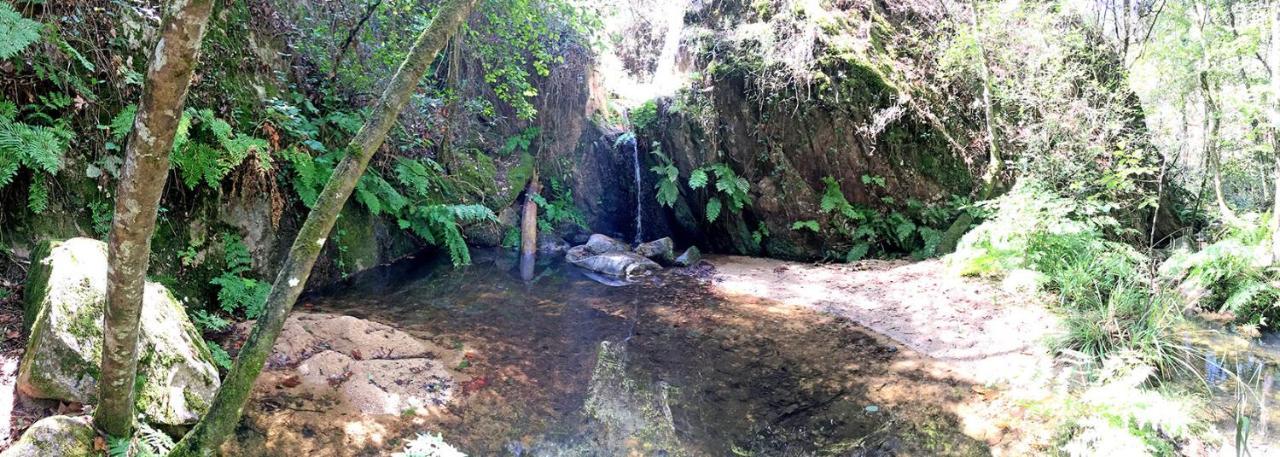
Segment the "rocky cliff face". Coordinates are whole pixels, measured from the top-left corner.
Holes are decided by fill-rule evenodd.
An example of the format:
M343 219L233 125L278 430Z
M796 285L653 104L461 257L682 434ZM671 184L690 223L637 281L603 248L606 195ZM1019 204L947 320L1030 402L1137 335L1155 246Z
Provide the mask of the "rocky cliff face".
M881 213L901 209L911 200L927 205L945 204L952 196L968 195L974 183L974 156L981 156L981 146L973 147L972 93L951 93L924 68L932 58L930 28L918 25L944 20L942 13L925 7L854 2L822 2L695 2L685 16L686 24L681 42L683 90L632 110L646 171L642 192L651 192L662 178L646 172L652 167L673 164L678 171L679 195L667 210L651 199L648 220L655 221L654 234L671 234L679 239L721 251L799 259L816 259L828 255L828 240L813 231L793 230L796 221L814 221L824 225L831 216L821 209L826 177L834 180L847 201ZM724 198L714 185L695 189L686 182L695 170L725 164L749 184L749 198L740 211L724 210L711 222L707 203ZM946 127L938 120L941 115L952 119Z

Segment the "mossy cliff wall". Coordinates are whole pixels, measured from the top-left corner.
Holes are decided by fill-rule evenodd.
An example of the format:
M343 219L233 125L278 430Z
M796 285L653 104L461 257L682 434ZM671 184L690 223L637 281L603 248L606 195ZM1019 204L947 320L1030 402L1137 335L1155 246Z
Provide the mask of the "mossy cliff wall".
M830 216L820 209L825 177L834 178L848 202L890 212L912 199L929 204L944 204L952 197L970 194L983 150L968 145L978 137L970 92L947 93L932 83L926 65L932 57L930 29L920 24L942 21L941 12L907 6L884 7L853 2L839 8L809 1L818 7L806 11L798 2L745 2L724 0L688 12L682 46L691 82L679 93L633 110L642 148L647 152L660 151L676 165L683 182L695 168L726 163L750 184L750 201L741 212L723 211L713 223L705 217L707 201L718 192L712 186L695 190L683 184L674 207L660 211L655 202L650 219L679 238L720 251L796 259L824 258L827 240L813 231L793 230L794 222L812 220L824 223ZM654 154L644 154L646 169L665 160ZM941 114L952 118L946 127L934 121Z

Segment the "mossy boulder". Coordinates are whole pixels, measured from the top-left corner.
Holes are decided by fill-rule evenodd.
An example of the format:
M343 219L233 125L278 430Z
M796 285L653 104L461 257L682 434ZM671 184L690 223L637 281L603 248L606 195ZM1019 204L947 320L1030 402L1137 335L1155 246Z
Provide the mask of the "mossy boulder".
M29 329L27 348L19 368L17 387L25 395L87 404L96 403L102 348L108 265L106 244L98 240L76 238L64 241L48 241L36 248L28 281L24 327ZM137 408L152 423L175 425L195 423L206 410L219 384L217 371L203 339L189 320L181 303L163 285L147 282L140 324Z
M49 456L72 457L87 457L99 455L94 450L94 439L97 435L90 422L90 418L86 416L75 417L58 415L45 418L35 423L23 433L20 439L0 455L0 457L44 457Z

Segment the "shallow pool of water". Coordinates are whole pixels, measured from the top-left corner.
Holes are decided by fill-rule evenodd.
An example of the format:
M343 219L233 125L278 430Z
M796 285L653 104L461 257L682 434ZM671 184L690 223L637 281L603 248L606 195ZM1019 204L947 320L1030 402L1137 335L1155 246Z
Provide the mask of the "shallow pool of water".
M463 395L430 427L470 455L987 455L989 444L964 434L954 405L970 401L978 388L937 373L928 360L853 323L830 316L773 303L732 301L716 295L696 273L671 270L631 285L605 284L560 261L539 261L531 281L522 280L516 256L496 251L479 251L470 267L453 268L438 261L410 261L368 272L305 299L299 309L347 314L380 322L448 347L466 347L473 355L463 371L473 378L462 387Z

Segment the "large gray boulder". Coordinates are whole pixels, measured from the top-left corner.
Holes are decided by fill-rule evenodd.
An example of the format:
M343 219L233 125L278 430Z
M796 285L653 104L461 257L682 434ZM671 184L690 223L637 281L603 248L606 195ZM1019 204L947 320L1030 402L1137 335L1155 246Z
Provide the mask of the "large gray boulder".
M666 265L672 264L675 261L674 242L670 237L665 237L660 239L640 244L634 251L640 255Z
M73 417L60 415L47 417L38 421L26 430L18 441L1 453L0 457L89 457L99 455L94 449L94 440L97 435L91 424L88 416Z
M592 234L585 245L590 252L597 255L602 254L616 252L625 252L630 251L630 246L626 243L601 234Z
M93 239L77 238L69 240L45 242L35 251L28 281L24 325L29 331L29 340L18 371L17 389L28 396L88 404L96 403L98 395L97 384L101 361L108 264L106 243ZM150 423L178 425L195 423L206 410L219 385L218 374L201 336L189 320L183 306L164 286L148 282L145 287L140 326L137 407Z
M595 255L571 263L582 268L603 274L620 277L631 277L642 276L661 269L660 265L638 254L631 252L611 252L603 254Z

